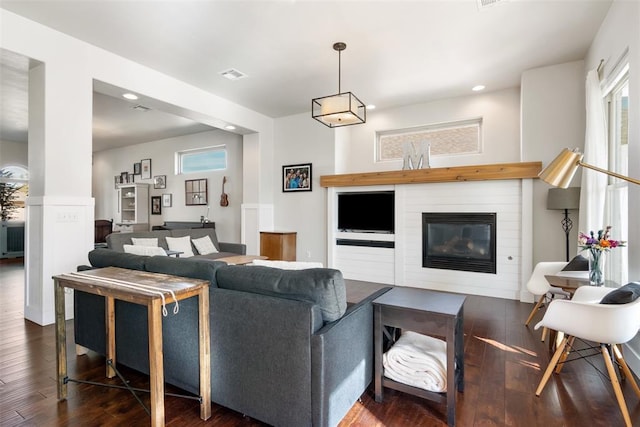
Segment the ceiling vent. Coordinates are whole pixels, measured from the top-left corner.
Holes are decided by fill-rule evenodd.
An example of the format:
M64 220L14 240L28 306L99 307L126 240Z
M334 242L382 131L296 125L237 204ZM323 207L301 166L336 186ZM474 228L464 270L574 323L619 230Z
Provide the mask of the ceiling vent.
M231 68L227 70L219 72L220 75L228 79L233 81L241 79L247 77L247 75L236 69Z
M139 104L132 107L135 111L136 110L143 112L146 112L150 110L150 108Z
M479 10L484 10L492 7L502 3L504 3L508 0L477 0L477 5Z

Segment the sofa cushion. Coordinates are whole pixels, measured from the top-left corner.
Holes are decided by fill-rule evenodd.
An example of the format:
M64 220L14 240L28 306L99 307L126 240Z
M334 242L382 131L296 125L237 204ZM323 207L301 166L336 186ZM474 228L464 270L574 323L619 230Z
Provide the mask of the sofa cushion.
M148 257L111 250L110 249L98 248L100 249L95 249L89 252L88 256L91 266L98 268L102 268L112 266L136 270L145 270L145 261Z
M190 236L192 240L201 238L205 236L209 236L212 242L218 251L220 251L220 247L218 242L216 233L215 229L207 228L200 229L180 229L170 230L171 236L174 237Z
M301 270L285 270L260 266L223 266L216 271L217 287L234 290L280 296L313 302L320 307L324 322L331 322L341 318L347 309L345 284L340 270L320 268Z
M112 233L106 237L108 248L114 250L124 253L123 244L133 244L132 238L158 238L158 246L159 246L165 249L169 249L164 238L171 235L169 230L156 230L158 231L146 232L120 233Z
M249 265L257 265L262 266L282 269L289 270L300 270L314 268L323 268L322 263L318 262L308 262L292 261L270 260L264 260L256 259Z
M192 242L196 249L199 255L206 255L219 252L212 242L211 238L208 235L201 238L192 239Z
M138 255L151 256L168 256L164 249L156 246L132 245L128 245L124 244L123 247L125 253L129 253Z
M194 255L192 248L190 235L180 237L166 237L167 245L170 250L175 251L182 252L181 257L185 258L190 257Z
M158 238L138 238L132 237L131 240L133 245L138 246L146 246L157 247L158 245Z
M216 286L216 270L226 264L222 262L208 261L198 261L190 259L167 257L149 257L145 264L147 272L160 273L173 275L198 279L208 280L211 286Z

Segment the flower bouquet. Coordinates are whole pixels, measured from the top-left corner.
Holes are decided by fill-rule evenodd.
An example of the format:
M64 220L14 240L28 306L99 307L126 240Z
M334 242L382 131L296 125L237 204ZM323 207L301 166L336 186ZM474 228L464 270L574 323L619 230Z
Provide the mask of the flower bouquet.
M604 230L599 230L596 235L593 230L588 235L580 231L578 238L578 246L584 250L589 250L590 255L589 276L590 284L598 286L604 284L604 277L602 269L604 262L603 253L607 252L611 249L618 247L624 247L627 243L624 241L614 240L609 238L611 226L607 226Z

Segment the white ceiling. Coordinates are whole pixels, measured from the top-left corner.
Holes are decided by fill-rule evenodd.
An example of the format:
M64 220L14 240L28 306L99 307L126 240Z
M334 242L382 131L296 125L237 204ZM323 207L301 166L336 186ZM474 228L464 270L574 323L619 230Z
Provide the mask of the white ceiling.
M311 98L337 93L338 86L338 54L331 48L335 41L345 41L348 47L342 54L342 91L352 91L367 104L374 104L381 109L470 94L471 86L482 84L490 91L519 86L522 72L527 69L583 59L610 5L611 0L505 0L480 11L476 0L422 1L338 1L318 0L212 1L3 1L1 7L147 66L274 118L310 111ZM115 133L117 122L125 118L136 123L146 121L146 128L158 130L157 122L151 120L159 111L142 113L132 109L129 103L97 95L95 103L94 131L118 136L110 140L124 141L128 135ZM20 76L7 71L6 62L14 63L2 53L2 116L0 135L11 135L11 124L18 119L5 120L5 108L12 113L14 105L5 92ZM218 72L234 68L249 76L236 81L225 80ZM130 141L142 142L129 125ZM163 132L157 132L152 137L157 140Z

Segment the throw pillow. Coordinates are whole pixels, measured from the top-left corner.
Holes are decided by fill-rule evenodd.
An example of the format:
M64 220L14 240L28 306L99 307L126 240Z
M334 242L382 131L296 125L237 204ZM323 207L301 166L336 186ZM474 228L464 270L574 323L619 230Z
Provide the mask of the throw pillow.
M158 239L156 238L136 238L132 237L131 240L133 245L140 246L144 246L157 247L158 245Z
M137 255L152 256L165 256L167 255L164 249L156 246L132 245L127 245L123 245L125 253L129 253Z
M588 259L581 255L578 255L572 259L561 271L589 271L589 263Z
M624 304L632 302L636 300L640 295L640 282L631 282L611 292L604 296L600 303L603 304Z
M204 237L192 240L192 242L196 248L196 249L200 255L206 255L214 253L218 253L218 251L214 245L210 237L205 235Z
M169 250L183 252L179 257L185 258L194 256L191 245L191 240L190 236L185 236L183 237L166 237L166 239Z

